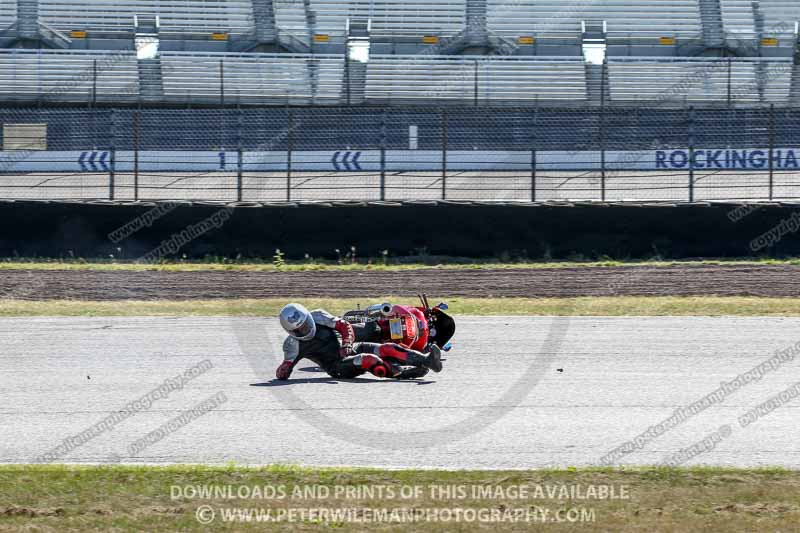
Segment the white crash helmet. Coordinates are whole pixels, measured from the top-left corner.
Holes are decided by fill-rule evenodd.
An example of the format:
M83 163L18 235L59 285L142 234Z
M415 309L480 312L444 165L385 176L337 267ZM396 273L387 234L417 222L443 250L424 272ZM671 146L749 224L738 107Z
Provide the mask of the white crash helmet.
M296 303L289 303L280 311L279 318L281 325L288 334L302 341L312 339L316 332L316 325L311 314L303 305Z

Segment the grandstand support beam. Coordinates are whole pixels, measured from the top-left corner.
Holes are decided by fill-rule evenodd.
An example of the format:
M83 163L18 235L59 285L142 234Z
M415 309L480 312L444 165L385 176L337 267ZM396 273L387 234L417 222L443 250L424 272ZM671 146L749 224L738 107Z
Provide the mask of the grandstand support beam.
M479 102L479 63L476 59L474 62L474 106L477 107Z
M96 104L97 96L97 77L98 73L97 66L97 59L94 59L93 62L92 78L91 103L90 107L92 107Z
M38 0L17 0L17 26L18 36L22 39L39 40L39 4Z
M347 105L363 104L366 99L366 91L367 63L351 60L346 58L344 64L345 71L344 74L345 81L343 89L344 91L343 99Z
M730 107L732 102L731 101L732 92L733 88L732 81L733 83L733 61L728 57L728 107Z
M532 110L531 131L531 201L535 203L537 196L537 132L538 106Z
M133 137L134 159L133 165L134 167L134 200L138 202L139 196L139 163L140 127L139 123L140 117L140 112L137 108L133 113Z
M315 50L314 41L314 36L316 33L316 15L311 6L311 0L302 0L306 21L306 25L308 32L309 52L313 54Z
M219 88L220 86L219 94L219 104L224 107L225 97L225 88L224 65L224 61L220 59L219 64L219 81L220 79Z
M770 103L769 122L769 179L768 198L771 202L773 200L774 182L774 160L775 132L774 111L775 105Z
M115 182L116 140L116 115L115 110L113 107L110 111L110 129L109 150L110 154L109 177L109 200L113 201L115 198Z
M466 11L466 31L465 38L468 46L488 46L487 15L487 0L466 0L465 13Z
M62 49L69 48L71 41L66 35L39 21L39 0L17 0L17 21L3 33L15 35L9 42L3 42L3 47L38 48Z
M506 37L490 32L487 26L487 0L466 0L465 9L465 28L454 35L442 38L436 46L430 49L432 54L443 55L457 55L465 52L472 53L483 53L487 55L507 56L512 55L520 47L515 41Z
M163 81L163 71L160 56L152 59L137 59L137 70L139 78L139 89L141 97L145 100L153 100L157 101L162 100L164 96Z
M308 53L310 50L308 46L288 34L282 34L276 25L274 5L272 0L251 0L253 29L251 33L234 38L230 44L230 52L243 52L264 51L264 47L271 51L277 46L287 51L295 53Z
M703 42L707 48L719 48L724 46L725 40L721 6L721 0L700 0L698 5L700 14Z
M694 127L695 123L694 118L695 113L694 106L690 106L688 109L687 120L687 142L689 154L688 168L688 188L689 202L694 202L694 186L695 182L694 178L695 158L695 142Z
M759 4L753 3L754 19L754 27L756 31L757 39L755 44L757 53L757 57L762 57L762 42L765 35L765 17L759 8ZM769 75L767 71L766 65L763 61L759 61L755 66L757 88L759 95L759 100L763 102L765 94L766 82Z
M800 105L800 63L798 63L799 58L797 58L792 68L791 77L789 99L790 105L795 106Z
M380 126L380 136L379 140L380 148L380 200L385 201L386 183L386 158L387 136L387 108L384 106L382 110Z
M601 172L601 201L606 201L606 152L605 111L606 105L605 84L601 82L600 93L599 128L600 146ZM607 62L605 59L602 65L602 72L604 75L607 67Z
M243 114L240 106L237 102L237 121L236 132L237 154L237 201L240 202L243 200L243 138L242 131L243 133Z
M254 35L258 43L274 43L277 35L276 28L274 6L272 0L251 0L253 11Z
M605 129L605 106L601 104L599 116L599 126L600 148L600 169L601 173L600 180L600 185L601 201L606 201L606 152Z
M448 114L446 108L441 108L442 144L442 200L446 200L447 189L446 188L448 163L447 163L448 139Z
M343 88L345 92L345 101L348 106L351 105L350 80L350 63L347 52L345 52L344 69L344 86Z
M584 64L586 87L588 100L595 105L603 105L605 98L605 91L607 84L607 73L604 65L588 63Z
M311 105L317 105L317 98L319 90L319 61L315 59L309 59L306 63L309 84L311 96Z
M798 35L798 30L800 30L800 23L799 21L795 27L796 28L794 36L794 47L793 60L795 65L800 64L800 35Z
M292 108L287 106L287 162L286 185L286 200L291 202L291 190L292 168L292 158L294 139L294 120Z

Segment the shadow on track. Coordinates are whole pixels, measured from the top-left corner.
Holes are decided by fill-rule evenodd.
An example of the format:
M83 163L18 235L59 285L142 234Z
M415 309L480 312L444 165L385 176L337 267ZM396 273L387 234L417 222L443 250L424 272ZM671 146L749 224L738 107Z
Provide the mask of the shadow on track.
M409 382L421 385L436 383L435 381L418 379L374 379L358 377L347 379L339 379L330 377L325 374L325 377L292 379L283 381L275 379L266 382L250 384L251 386L270 387L299 384L318 383L334 384L343 383L371 383ZM298 368L299 371L317 373L325 373L324 369L314 366L307 366L309 367Z
M276 387L294 385L316 383L334 384L345 383L370 384L385 383L408 383L422 385L432 384L436 381L415 379L371 379L363 378L337 379L329 377L322 377L318 378L307 378L284 380L280 380L274 379L267 382L249 384L250 386L259 387Z

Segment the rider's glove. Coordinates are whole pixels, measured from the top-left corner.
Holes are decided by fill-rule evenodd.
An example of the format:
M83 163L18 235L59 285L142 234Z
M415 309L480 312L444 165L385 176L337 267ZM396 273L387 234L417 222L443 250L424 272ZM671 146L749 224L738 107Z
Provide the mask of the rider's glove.
M292 372L294 366L292 361L285 360L276 370L276 375L277 379L282 380L287 380L290 376Z

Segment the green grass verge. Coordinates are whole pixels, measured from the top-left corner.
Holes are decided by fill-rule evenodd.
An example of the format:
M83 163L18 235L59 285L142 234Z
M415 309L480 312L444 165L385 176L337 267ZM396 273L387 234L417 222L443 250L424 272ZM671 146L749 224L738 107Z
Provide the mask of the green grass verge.
M540 298L445 298L454 315L595 316L800 316L800 298L720 297L622 297ZM145 301L128 300L110 301L55 300L37 301L10 300L0 300L0 316L261 316L276 316L287 299L252 299L168 301L161 300ZM370 302L363 299L335 299L303 298L299 300L310 308L323 308L338 314ZM375 301L411 302L414 298L387 296L371 299Z
M800 472L777 469L672 468L601 469L597 468L526 471L392 471L372 469L314 469L282 466L257 468L173 466L167 467L22 465L0 467L0 531L202 531L211 530L244 531L315 531L322 530L361 531L421 531L528 530L536 525L526 521L548 516L548 528L560 531L795 531L800 521ZM411 524L373 522L376 509L404 509L436 510L443 519L446 510L461 509L461 521L438 522L422 520ZM286 513L280 522L263 523L223 521L224 509L239 509L246 517L249 509ZM311 509L372 509L328 521L301 515ZM521 522L484 523L468 522L466 510L488 517L521 516ZM220 487L234 498L200 496L186 487ZM200 524L197 510L205 505L215 511L210 524ZM289 522L289 509L296 509L293 522ZM241 498L237 495L258 494L262 496ZM552 522L560 511L561 522ZM609 487L604 498L601 486ZM297 489L306 493L303 499Z
M253 272L260 271L288 271L361 270L396 271L433 268L466 269L509 269L528 268L532 269L551 268L645 266L653 268L680 265L800 265L800 258L771 259L707 259L685 260L587 260L579 257L569 261L500 261L496 259L479 260L459 257L422 256L407 258L391 258L359 259L355 262L344 258L341 264L335 261L310 261L300 262L286 261L279 266L272 260L236 260L224 258L214 258L204 261L168 261L156 264L148 264L116 259L67 259L51 260L35 258L28 259L12 258L0 259L0 269L63 270L88 270L121 271L127 270L188 271L216 270Z

